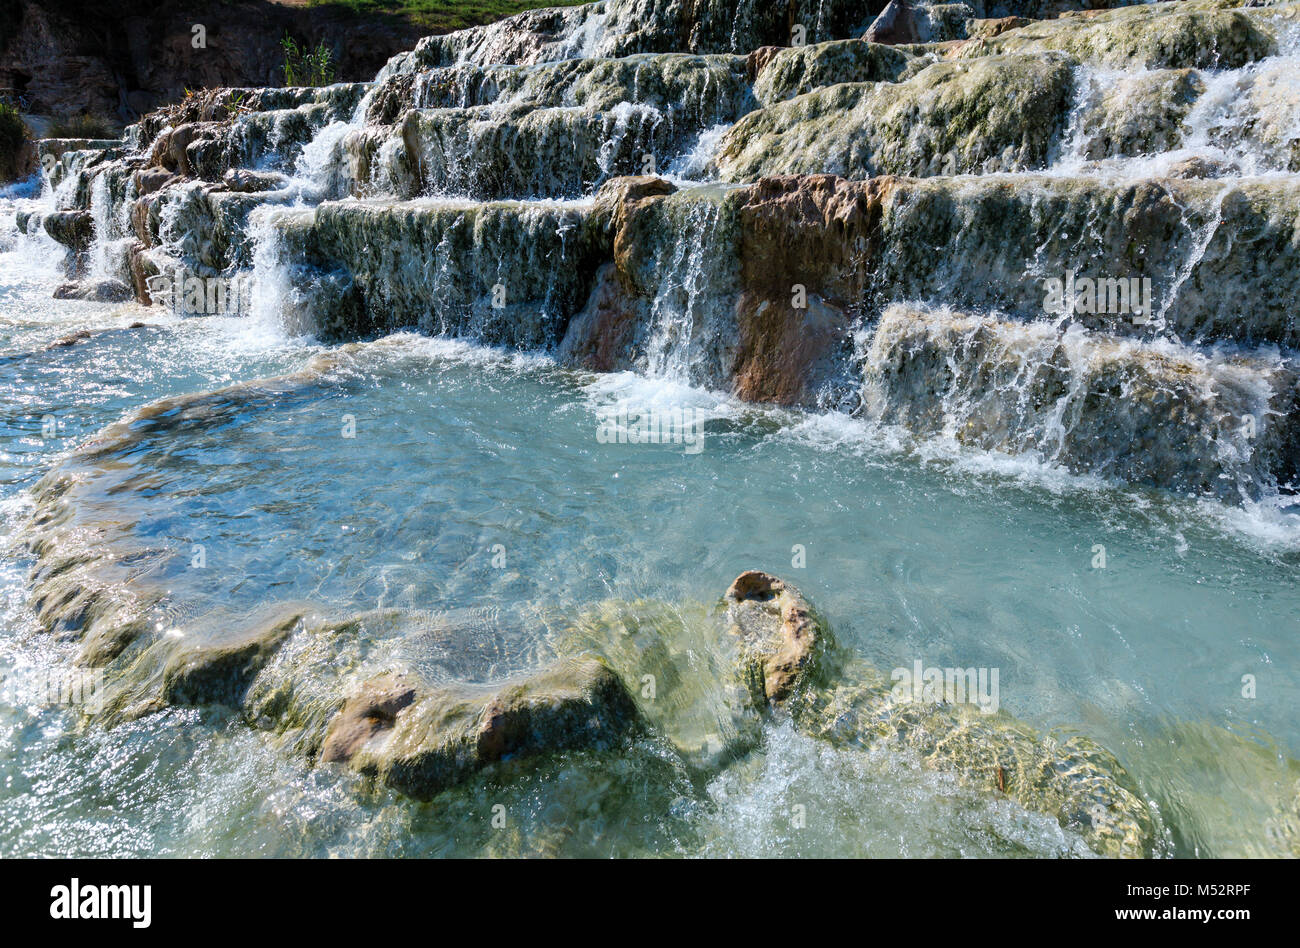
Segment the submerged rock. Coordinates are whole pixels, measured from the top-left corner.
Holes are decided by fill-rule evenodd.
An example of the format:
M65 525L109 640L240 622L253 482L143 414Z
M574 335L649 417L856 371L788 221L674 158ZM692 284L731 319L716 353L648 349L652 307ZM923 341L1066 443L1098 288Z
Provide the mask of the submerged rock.
M534 674L490 685L424 683L414 676L385 676L366 683L359 692L348 699L331 725L322 749L321 761L345 762L354 770L375 777L392 788L419 799L427 799L493 763L578 748L612 750L638 728L637 710L617 676L598 660L562 660Z
M93 334L88 330L80 330L59 338L46 347L47 351L59 348L67 348L75 345L80 342L90 339Z
M664 741L703 778L753 751L762 741L762 715L767 699L751 691L751 683L739 674L741 637L724 633L725 614L693 603L674 604L653 600L605 600L575 613L555 615L548 623L557 653L568 655L598 655L628 684L642 717L657 740Z
M302 621L301 614L294 614L277 622L253 625L249 630L229 640L214 642L182 643L170 657L163 671L161 698L166 704L175 705L223 704L238 707L257 674L284 641Z
M625 680L648 683L638 702L653 735L667 740L686 759L710 774L744 756L762 743L761 721L769 715L790 716L800 730L838 745L910 755L923 766L955 775L963 784L990 794L1003 794L1029 810L1050 814L1102 855L1149 856L1156 832L1150 812L1118 760L1085 737L1054 732L1044 735L1004 713L975 705L912 700L870 665L835 645L828 627L796 589L769 573L748 570L734 581L714 612L653 602L605 603L557 625L559 647L606 658ZM378 692L386 697L398 693L386 683Z
M113 660L151 627L148 612L161 594L133 586L130 581L137 567L159 552L126 535L118 524L76 522L75 478L54 470L33 487L34 509L16 539L37 559L29 575L31 605L41 629L60 638L81 642L76 663L96 668Z
M1155 839L1155 828L1149 806L1134 789L1133 781L1114 756L1084 736L1054 732L1044 736L1003 712L988 714L971 704L924 700L904 695L874 669L861 662L850 662L839 669L845 684L823 692L808 692L794 712L796 724L805 731L841 746L886 750L910 755L926 768L956 774L965 785L1011 798L1028 810L1053 814L1062 827L1080 834L1091 849L1103 856L1130 858L1150 857Z
M396 722L397 714L412 703L417 695L415 687L399 675L391 674L365 682L357 692L349 697L330 724L319 753L320 763L347 763L373 739L392 729Z
M752 681L762 700L786 707L800 729L836 743L868 749L882 747L915 755L924 766L954 773L970 786L1007 795L1028 809L1053 814L1064 828L1080 833L1091 848L1104 855L1132 857L1150 855L1154 830L1147 804L1131 790L1131 780L1114 757L1086 738L1039 734L1002 712L991 713L974 705L916 700L904 694L870 665L834 648L828 631L803 598L784 581L761 571L749 571L736 578L725 597L732 633L741 638L740 674Z

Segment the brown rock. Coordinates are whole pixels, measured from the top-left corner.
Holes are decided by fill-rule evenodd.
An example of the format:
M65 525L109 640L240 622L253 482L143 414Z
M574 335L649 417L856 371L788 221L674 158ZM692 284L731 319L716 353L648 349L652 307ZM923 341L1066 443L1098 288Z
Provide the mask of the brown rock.
M181 176L162 168L148 168L136 171L133 176L137 196L142 197L156 192L176 182L183 180Z
M331 723L320 752L320 762L347 762L371 739L393 727L398 713L413 702L416 694L414 687L400 675L385 675L367 682L359 693L348 699Z
M158 268L145 254L146 245L138 242L132 246L129 258L129 263L133 290L136 299L144 305L149 306L153 305L153 300L147 282L149 278L157 274Z
M783 47L775 46L762 46L749 53L746 62L748 78L752 84L765 67L781 52Z
M164 167L175 170L187 176L193 176L194 172L190 165L186 149L188 145L202 137L206 129L204 123L189 123L176 128L166 135L165 153L163 157Z
M808 603L796 589L775 576L759 571L746 571L734 581L725 594L731 633L741 641L742 667L756 701L764 705L782 703L802 683L808 680L819 656L829 644L828 637L821 630Z
M732 372L736 394L747 400L790 405L809 402L832 365L838 347L847 341L853 306L862 300L866 291L868 264L877 238L882 204L895 179L885 176L865 181L848 181L829 174L762 178L741 209L742 294L738 306L739 344ZM805 287L806 307L798 309L794 304L795 285Z
M639 327L640 314L635 297L638 291L629 269L635 261L637 250L626 226L629 217L648 202L675 192L677 188L667 180L653 176L628 176L611 179L601 187L596 196L592 224L612 246L613 264L604 264L598 269L586 307L572 318L560 348L565 361L595 371L614 371L630 367L634 355L631 350Z
M631 255L635 252L625 223L645 201L675 193L678 188L666 180L655 176L626 176L609 180L597 191L593 219L607 234L612 235L614 260L618 267L620 277L625 277L632 269Z
M151 223L151 219L156 192L151 195L147 195L132 202L130 210L130 220L133 232L142 248L148 248L153 246L153 237ZM176 180L183 180L177 176Z
M920 43L922 39L919 28L912 10L907 0L891 0L862 37L865 41L890 45Z
M611 262L601 266L597 272L594 287L586 308L572 319L563 343L561 355L569 363L598 373L621 370L631 365L631 349L638 327L638 312L629 299L619 279L616 266Z

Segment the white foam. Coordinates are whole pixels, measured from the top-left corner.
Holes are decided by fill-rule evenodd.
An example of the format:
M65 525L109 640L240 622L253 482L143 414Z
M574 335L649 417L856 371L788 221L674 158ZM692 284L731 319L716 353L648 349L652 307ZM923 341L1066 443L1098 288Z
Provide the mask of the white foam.
M688 384L677 379L648 377L629 371L599 374L583 385L587 403L593 409L625 408L636 411L666 411L674 409L689 408L702 412L704 419L736 418L745 412L753 412L755 408L731 396Z
M713 163L720 143L728 131L734 126L730 123L721 123L700 131L691 147L668 166L666 178L678 185L714 180L718 176Z

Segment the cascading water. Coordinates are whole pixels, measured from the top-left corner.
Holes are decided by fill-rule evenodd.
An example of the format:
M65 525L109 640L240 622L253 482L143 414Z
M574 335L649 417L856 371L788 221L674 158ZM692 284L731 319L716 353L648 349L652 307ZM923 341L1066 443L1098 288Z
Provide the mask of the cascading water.
M721 207L712 203L701 203L688 210L679 237L665 248L668 252L658 266L660 281L651 300L645 371L652 377L682 383L698 382L701 377L700 366L708 340L716 337L718 315L712 291L717 282L716 266L727 258L722 242L723 218Z
M798 3L810 45L788 49L790 23L762 3L691 5L689 30L660 3L608 0L424 40L362 86L260 91L235 103L208 93L138 125L121 148L65 151L41 198L0 197L10 228L0 235L0 388L17 410L0 433L0 513L13 552L0 574L5 627L0 708L0 853L345 855L490 854L1084 855L1116 852L1088 826L980 769L998 739L1043 755L1043 771L1073 772L1061 727L1095 739L1112 798L1145 814L1122 855L1278 855L1299 834L1294 615L1300 534L1292 504L1300 458L1294 234L1299 215L1293 7L1215 7L1191 33L1182 6L1013 25L961 20L958 46L861 45L867 4ZM397 666L428 683L481 685L545 668L575 652L599 654L626 682L655 678L662 702L638 700L649 731L616 756L592 747L515 761L437 791L435 807L320 760L324 731L345 700ZM734 719L724 647L706 616L733 576L755 566L797 581L845 651L843 689L791 721ZM914 663L1001 670L1001 707L982 744L937 715L909 723L854 689ZM138 287L150 277L251 282L239 314L49 299L65 258ZM207 703L174 671L235 640L268 657L244 692ZM89 715L32 699L31 683L73 662L104 672L104 708ZM774 815L792 791L825 820L797 833ZM500 799L518 822L509 839L479 829L476 814ZM875 713L881 745L845 724ZM1075 41L1096 23L1112 28L1115 44ZM1068 307L1048 306L1048 281L1068 282ZM107 773L88 764L105 753L123 764ZM1095 306L1102 287L1130 298ZM1242 698L1243 675L1268 685ZM1244 790L1221 800L1225 773Z
M1238 68L1181 70L1082 65L1076 68L1074 100L1061 148L1050 170L1063 175L1097 174L1132 180L1163 176L1194 159L1231 176L1283 175L1297 170L1294 148L1300 134L1294 110L1289 107L1297 92L1296 70L1300 63L1300 24L1284 23L1279 26L1276 53ZM1120 122L1116 136L1116 116L1129 116L1129 123Z

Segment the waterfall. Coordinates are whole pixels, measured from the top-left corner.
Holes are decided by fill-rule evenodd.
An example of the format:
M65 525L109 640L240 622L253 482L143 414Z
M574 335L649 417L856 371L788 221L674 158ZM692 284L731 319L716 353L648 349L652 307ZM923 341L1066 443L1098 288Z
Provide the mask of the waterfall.
M1275 486L1268 472L1273 453L1287 451L1287 433L1277 422L1279 411L1294 410L1296 371L1274 350L1245 355L1231 349L1198 351L1167 343L1108 337L1076 325L1061 329L1047 322L1024 323L1004 318L895 306L886 311L862 356L864 367L863 403L868 417L981 450L1030 455L1072 471L1098 474L1129 482L1155 482L1197 494L1210 493L1235 501L1256 499ZM1143 442L1143 451L1134 451L1135 439Z
M110 192L115 179L109 173L96 175L91 185L90 210L94 224L94 239L90 249L89 276L93 279L112 279L129 281L129 250L133 241L130 235L130 206L135 194L134 184L129 180L120 185L123 193L116 197Z
M697 135L694 144L666 168L668 176L685 181L705 181L715 179L717 174L714 160L720 143L733 125L726 123L720 123L703 130Z
M359 123L353 122L333 122L318 132L312 140L303 147L294 164L293 185L296 201L315 203L325 199L343 196L345 188L344 154L342 144L346 136L356 128Z
M1075 68L1073 102L1050 171L1061 175L1102 174L1134 179L1177 173L1194 159L1217 175L1256 176L1300 171L1297 145L1300 141L1300 122L1293 105L1300 87L1300 24L1280 23L1276 54L1237 68L1178 70L1141 67L1124 69L1083 63Z
M651 303L649 335L646 351L646 371L650 376L678 382L699 382L704 347L719 318L717 308L717 268L724 255L719 253L722 210L715 202L701 202L687 210L679 236L669 243L666 257L660 256L657 268L660 278Z
M811 44L749 57L757 45L788 41L789 23L760 4L694 6L689 37L644 14L653 3L612 0L430 38L390 61L370 84L255 92L251 111L226 122L220 98L143 123L129 136L135 149L106 162L94 150L61 157L55 206L89 212L95 236L87 260L95 277L177 265L214 277L252 269L255 320L292 336L357 337L406 327L500 344L584 353L600 366L635 367L652 377L802 404L844 404L856 371L874 378L898 357L881 336L882 367L855 359L853 338L873 338L896 303L981 321L966 333L929 331L927 348L969 347L971 335L1011 337L1015 321L1034 327L1013 346L1028 378L1038 373L1026 339L1086 367L1089 346L1147 365L1161 340L1195 366L1202 348L1297 344L1294 291L1269 275L1291 257L1246 266L1242 257L1280 246L1300 202L1290 177L1299 136L1294 108L1297 26L1279 25L1266 8L1249 13L1277 42L1224 50L1231 68L1213 68L1219 57L1169 44L1162 33L1127 65L1109 46L1015 45L1016 28L967 44L945 59L911 48L819 41L856 30L857 7L825 0L798 5ZM1044 282L1068 275L1120 285L1148 281L1156 313L1044 310ZM1083 413L1081 395L1035 415L1038 433L1002 445L1074 465L1066 411ZM186 152L160 191L138 199L133 176L176 133ZM668 179L621 208L622 178L648 172ZM832 172L856 179L892 169L902 177L823 186L814 175ZM963 393L979 405L987 374L961 371ZM765 183L797 171L785 197L772 198ZM945 404L950 419L969 416L953 391ZM1280 466L1230 478L1264 483ZM1217 19L1209 35L1217 46L1229 41ZM1098 377L1081 368L1072 377L1086 388Z

